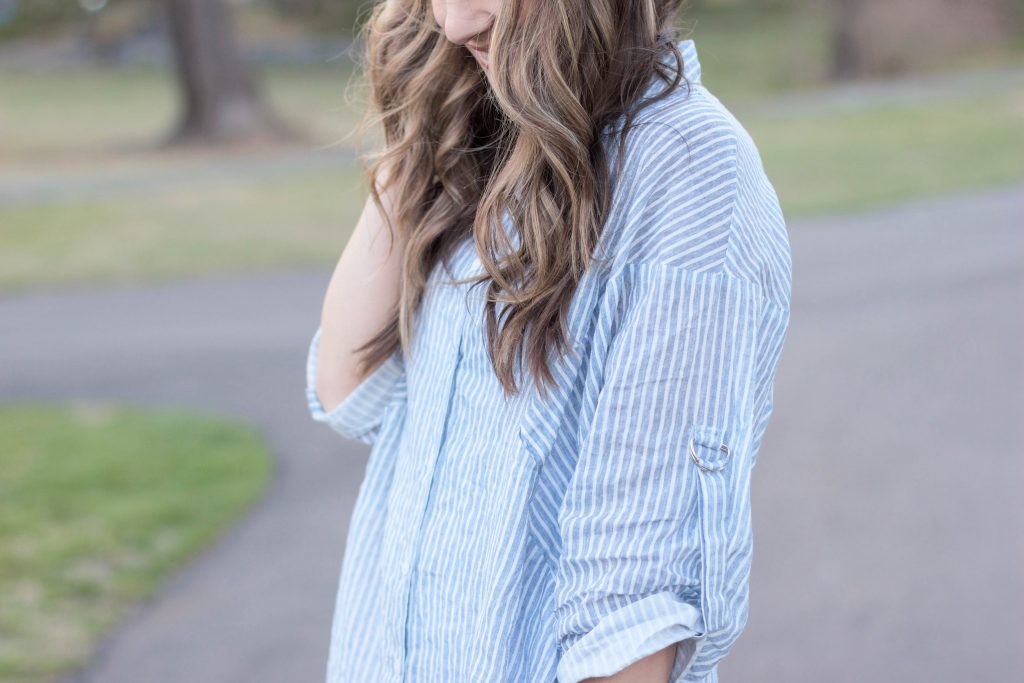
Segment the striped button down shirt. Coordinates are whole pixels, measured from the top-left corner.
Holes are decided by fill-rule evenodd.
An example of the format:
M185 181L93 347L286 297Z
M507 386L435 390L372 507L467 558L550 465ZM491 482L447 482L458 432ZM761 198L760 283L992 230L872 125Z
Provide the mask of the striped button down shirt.
M312 335L306 367L306 391L311 417L372 448L349 528L336 602L327 669L327 683L451 683L455 682L570 683L611 673L678 641L670 681L717 682L717 666L746 625L752 544L749 496L751 475L772 408L773 381L789 320L791 261L787 233L778 201L751 137L702 83L694 40L679 40L688 80L667 98L640 112L620 169L613 162L614 202L598 246L606 263L588 270L575 293L567 320L573 353L550 356L557 386L543 396L530 382L519 396L506 399L486 357L482 287L449 284L441 266L431 274L408 359L396 352L328 413L319 402L315 386L320 328ZM473 240L465 240L451 264L455 279L483 272Z

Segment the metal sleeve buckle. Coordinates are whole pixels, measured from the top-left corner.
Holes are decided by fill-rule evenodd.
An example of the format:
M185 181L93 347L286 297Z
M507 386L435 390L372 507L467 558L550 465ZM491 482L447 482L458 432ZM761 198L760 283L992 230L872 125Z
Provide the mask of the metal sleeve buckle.
M696 465L706 471L719 471L725 467L730 451L728 447L725 443L721 443L718 448L724 455L721 464L717 466L711 465L700 459L696 453L695 444L695 438L691 435L689 442L689 451L692 458Z

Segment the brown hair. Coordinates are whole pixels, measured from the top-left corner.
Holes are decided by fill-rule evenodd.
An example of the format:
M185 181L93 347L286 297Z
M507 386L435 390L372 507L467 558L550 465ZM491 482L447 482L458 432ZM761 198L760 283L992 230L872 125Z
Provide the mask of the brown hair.
M605 128L625 116L618 148L620 162L627 133L638 110L632 109L655 75L670 85L644 107L665 96L683 80L683 66L674 19L683 0L542 0L522 13L523 0L506 0L490 31L488 74L465 47L449 42L433 18L430 0L387 0L377 4L361 30L366 46L363 65L370 84L370 105L361 126L381 123L385 148L371 155L365 172L373 201L384 210L378 180L387 177L392 201L389 230L400 231L406 245L398 307L392 320L361 348L363 369L375 367L397 350L408 353L413 318L432 270L470 236L475 239L485 275L455 283L487 283L485 311L488 351L495 373L507 394L520 391L513 374L517 358L523 351L530 374L551 385L555 382L547 363L549 346L563 353L572 346L566 339L566 315L577 284L590 264L610 206L611 190L604 135ZM510 242L500 219L506 213L521 237L518 248ZM675 70L666 68L668 53L675 57ZM505 304L500 322L495 311L498 302Z

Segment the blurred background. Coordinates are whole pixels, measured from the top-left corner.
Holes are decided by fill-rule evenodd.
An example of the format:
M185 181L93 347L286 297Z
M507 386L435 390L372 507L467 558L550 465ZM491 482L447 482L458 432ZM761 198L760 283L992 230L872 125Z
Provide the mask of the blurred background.
M366 451L309 420L304 397L305 348L318 323L323 290L366 198L358 155L376 144L376 130L353 134L366 102L356 31L373 6L371 0L0 0L0 683L322 681L335 591L350 512L366 465ZM1024 678L1024 522L1017 499L1024 478L1024 47L1023 0L690 0L678 23L698 47L705 85L733 111L756 141L788 221L794 258L793 318L775 389L775 411L753 483L755 546L748 627L720 669L721 681L1003 681Z

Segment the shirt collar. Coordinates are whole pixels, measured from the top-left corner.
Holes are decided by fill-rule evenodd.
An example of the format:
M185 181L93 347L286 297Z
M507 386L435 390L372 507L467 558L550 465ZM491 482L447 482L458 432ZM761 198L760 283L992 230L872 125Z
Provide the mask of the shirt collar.
M701 68L694 39L682 39L675 42L681 56L683 64L683 75L690 84L695 85L701 83ZM649 84L639 99L644 100L657 95L663 91L668 85L655 74L652 74ZM671 75L673 73L677 65L672 54L662 55L661 62L667 66ZM605 130L616 130L617 126L621 124L625 115L621 115L614 123L609 123ZM677 89L688 91L685 83L681 80Z
M683 39L675 42L680 53L683 64L683 77L691 84L699 84L701 80L701 68L695 44L693 39ZM656 75L652 75L649 85L643 94L643 98L654 96L661 92L666 86L665 82ZM669 74L674 74L677 66L673 54L662 55L661 61L669 70ZM681 80L678 88L686 89L686 84Z
M701 78L701 66L699 60L695 43L693 39L685 39L674 42L681 55L683 64L683 74L686 80L692 83L699 83ZM674 55L670 54L664 54L661 58L661 63L667 65L673 74L677 66ZM656 84L662 81L655 76L654 80Z
M683 58L683 69L686 79L694 83L699 83L701 78L701 66L699 60L695 43L693 39L685 39L675 42Z

